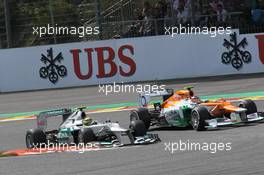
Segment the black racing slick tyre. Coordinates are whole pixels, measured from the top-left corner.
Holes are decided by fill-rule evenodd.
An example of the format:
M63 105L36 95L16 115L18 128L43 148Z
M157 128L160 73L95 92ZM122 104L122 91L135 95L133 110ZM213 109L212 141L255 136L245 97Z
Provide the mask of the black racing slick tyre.
M135 137L142 136L146 135L147 131L147 130L143 121L139 120L134 120L136 121L131 121L130 125L130 129L134 130L133 131L133 134Z
M142 120L145 125L145 128L148 130L150 126L151 120L151 115L148 110L147 108L137 108L139 109L133 110L131 111L130 116L130 121L141 120Z
M202 131L207 130L206 125L206 121L204 121L210 119L210 115L207 108L203 107L197 107L193 109L191 113L191 122L193 129L195 129L197 131Z
M46 145L46 135L42 130L38 129L31 129L27 131L26 136L26 145L28 149L37 148L41 147L42 145L43 147L45 143Z
M246 100L242 101L239 105L239 107L246 108L247 109L246 114L248 115L254 113L258 112L257 111L257 107L254 101L250 100Z
M84 128L82 132L81 130L80 133L79 143L83 143L86 144L90 142L96 141L96 137L92 129L90 128Z

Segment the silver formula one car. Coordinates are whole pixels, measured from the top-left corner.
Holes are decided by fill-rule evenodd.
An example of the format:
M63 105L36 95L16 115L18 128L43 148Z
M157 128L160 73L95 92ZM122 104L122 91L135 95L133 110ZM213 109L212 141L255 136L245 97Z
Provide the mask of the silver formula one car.
M80 108L77 110L72 112L70 109L62 109L50 111L43 112L37 115L37 128L28 130L26 134L26 145L28 149L32 148L39 147L43 144L48 143L53 143L74 144L94 142L108 144L115 146L146 144L154 143L160 141L160 140L157 134L148 134L144 124L142 121L137 121L133 123L129 130L121 127L118 122L114 122L108 121L101 123L94 121L90 122L88 126L84 124L86 113ZM54 117L57 116L62 116L62 122L57 129L53 130L47 130L48 122L48 118Z

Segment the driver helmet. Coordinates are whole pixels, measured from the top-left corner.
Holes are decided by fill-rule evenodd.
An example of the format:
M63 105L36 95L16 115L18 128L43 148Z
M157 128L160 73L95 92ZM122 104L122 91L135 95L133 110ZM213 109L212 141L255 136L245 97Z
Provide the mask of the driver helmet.
M192 96L191 99L192 102L195 103L201 103L201 99L197 96Z
M87 117L83 119L83 125L88 126L90 126L91 125L93 121L92 118L91 119L88 115Z

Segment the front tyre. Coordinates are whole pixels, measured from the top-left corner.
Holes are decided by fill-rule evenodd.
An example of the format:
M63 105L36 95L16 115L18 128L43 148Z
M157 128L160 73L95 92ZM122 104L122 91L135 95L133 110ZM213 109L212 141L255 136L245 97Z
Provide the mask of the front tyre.
M239 105L239 107L241 107L247 109L246 114L247 115L254 113L258 112L257 111L257 107L254 101L250 100L246 100L242 101Z
M130 125L130 129L134 130L133 131L133 135L136 137L142 136L146 135L147 130L143 121L139 120L134 120L136 121L131 121Z
M202 107L197 107L193 109L191 113L191 122L193 129L195 129L197 131L202 131L207 130L206 125L206 120L210 119L210 115L207 109L208 108Z
M145 128L148 129L149 129L151 122L151 115L148 110L147 108L139 108L136 110L132 110L130 114L130 121L140 120L143 121L144 125L145 123Z

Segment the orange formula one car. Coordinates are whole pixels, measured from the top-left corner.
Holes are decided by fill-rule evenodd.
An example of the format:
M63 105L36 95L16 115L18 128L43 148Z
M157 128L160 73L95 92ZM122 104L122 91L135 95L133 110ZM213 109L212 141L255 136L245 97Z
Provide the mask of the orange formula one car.
M140 94L140 105L141 107L136 110L132 110L130 114L130 121L132 127L135 120L141 120L144 122L146 129L154 125L158 126L167 127L171 126L180 127L187 127L191 126L194 130L200 131L205 130L209 128L216 128L222 126L232 125L246 123L255 122L260 121L264 119L263 113L257 111L257 107L254 101L250 100L245 100L240 102L237 106L223 99L212 101L202 101L199 97L195 96L192 90L193 87L188 87L183 90L179 90L175 92L172 90L157 91L152 93L146 93ZM152 97L163 97L163 103L154 103L154 109L147 108L148 104Z

